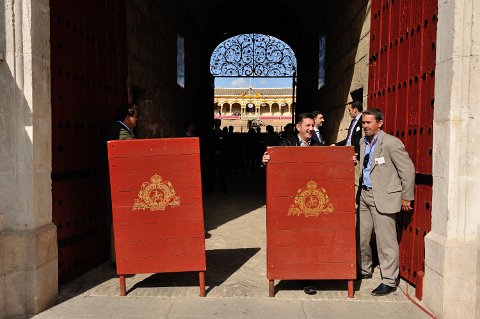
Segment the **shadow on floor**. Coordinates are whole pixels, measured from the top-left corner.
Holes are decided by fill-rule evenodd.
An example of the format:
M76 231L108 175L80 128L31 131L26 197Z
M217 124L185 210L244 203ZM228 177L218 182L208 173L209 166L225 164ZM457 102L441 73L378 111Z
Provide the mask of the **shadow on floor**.
M118 278L116 271L111 262L107 261L96 267L79 277L69 282L64 284L59 287L59 292L58 303L62 302L68 299L73 298L113 278Z
M241 248L237 249L226 249L206 250L207 269L205 279L205 283L207 287L206 291L207 295L214 287L219 286L224 282L239 269L261 249L259 248ZM179 272L175 273L160 273L154 274L143 280L135 284L126 292L128 293L138 288L180 287L186 287L199 286L199 277L198 272Z
M251 258L258 252L260 251L260 248L240 248L236 249L225 249L207 250L207 261L206 284L209 286L206 292L211 291L214 287L219 286L224 282L247 262Z

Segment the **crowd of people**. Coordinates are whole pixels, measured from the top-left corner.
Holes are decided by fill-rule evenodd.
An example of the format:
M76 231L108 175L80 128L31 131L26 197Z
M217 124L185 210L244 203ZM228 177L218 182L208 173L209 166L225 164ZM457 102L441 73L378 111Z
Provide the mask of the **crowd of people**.
M281 140L289 138L294 135L293 124L287 124L282 132L275 132L272 125L266 125L266 133L262 133L260 127L250 128L246 134L235 132L233 126L225 127L221 128L221 119L215 119L212 131L201 137L202 157L202 162L204 165L204 176L206 176L207 192L212 192L214 188L215 182L219 178L220 190L223 193L228 193L227 182L227 176L231 174L242 173L248 175L255 175L260 173L262 167L261 158L267 147L272 146L278 146Z

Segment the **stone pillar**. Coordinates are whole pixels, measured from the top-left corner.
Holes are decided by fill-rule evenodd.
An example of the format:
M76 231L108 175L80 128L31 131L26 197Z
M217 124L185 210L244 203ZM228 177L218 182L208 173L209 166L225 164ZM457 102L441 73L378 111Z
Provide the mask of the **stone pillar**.
M432 231L425 238L426 253L425 264L424 303L440 318L480 318L480 190L480 149L478 140L480 130L480 2L475 0L443 0L438 2L439 11L437 41L434 127Z
M0 53L4 55L4 61L0 61L0 250L0 318L15 317L24 317L43 311L56 300L58 287L58 268L56 228L52 221L51 184L51 149L50 50L49 36L50 32L49 0L44 0L0 1Z

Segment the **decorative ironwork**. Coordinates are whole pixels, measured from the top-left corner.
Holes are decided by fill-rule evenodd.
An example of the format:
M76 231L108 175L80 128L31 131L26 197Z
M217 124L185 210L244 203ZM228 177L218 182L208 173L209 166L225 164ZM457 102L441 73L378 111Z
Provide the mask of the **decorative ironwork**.
M229 38L217 46L212 55L210 62L210 71L215 76L229 76L233 77L242 76L253 76L290 77L295 74L296 66L296 58L292 49L284 42L272 36L260 34L242 34L237 36Z

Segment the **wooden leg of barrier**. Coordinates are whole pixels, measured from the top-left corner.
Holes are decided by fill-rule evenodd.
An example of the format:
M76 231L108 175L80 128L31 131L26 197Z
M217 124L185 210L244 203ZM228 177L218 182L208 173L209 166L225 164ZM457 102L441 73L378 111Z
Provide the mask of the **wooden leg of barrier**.
M199 273L199 277L200 293L200 297L205 297L206 294L205 289L205 273L204 271L200 271Z
M417 283L415 293L416 298L421 301L422 301L423 295L423 285L424 273L423 271L419 271L418 273L417 271Z
M274 280L269 280L269 297L274 297L275 295L275 293Z
M354 284L353 280L348 280L348 298L354 298Z
M125 277L124 275L120 275L119 277L120 281L120 296L126 296L126 288Z

